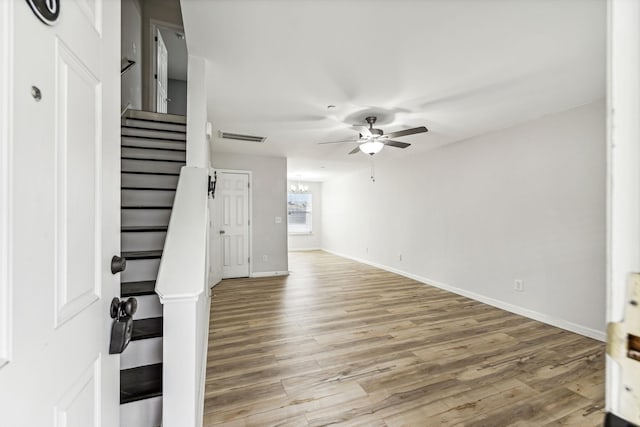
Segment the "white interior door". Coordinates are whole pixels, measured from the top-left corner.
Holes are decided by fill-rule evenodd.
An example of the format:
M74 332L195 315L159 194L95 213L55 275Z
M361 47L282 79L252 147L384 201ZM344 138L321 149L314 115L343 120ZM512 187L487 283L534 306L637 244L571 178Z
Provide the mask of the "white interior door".
M219 208L221 223L219 234L221 234L222 258L222 278L229 278L248 277L250 256L249 251L249 229L250 225L249 210L249 173L232 173L224 172L218 174L219 180L217 193L216 197L219 201Z
M119 421L119 356L108 355L110 320L108 312L110 300L119 294L119 280L109 269L111 256L119 253L119 112L120 2L110 1L52 1L37 2L61 9L56 25L49 26L39 21L25 1L0 1L0 44L2 51L0 83L4 88L2 125L11 126L2 130L8 162L0 174L7 185L7 222L10 235L2 264L7 266L0 283L0 299L9 295L0 323L0 357L0 424L10 426L116 426Z
M156 112L163 113L167 113L167 101L168 97L167 93L168 83L168 54L167 49L159 29L156 29L156 60L157 64L156 73Z

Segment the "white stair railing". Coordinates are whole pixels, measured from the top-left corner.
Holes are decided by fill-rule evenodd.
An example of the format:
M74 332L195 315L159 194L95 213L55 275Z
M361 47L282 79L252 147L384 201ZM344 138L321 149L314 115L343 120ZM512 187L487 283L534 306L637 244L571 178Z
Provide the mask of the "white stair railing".
M207 246L209 214L208 209L208 169L193 167L182 167L156 282L156 291L163 306L164 327L163 334L163 427L202 426L202 410L204 390L209 308L210 299L207 284Z

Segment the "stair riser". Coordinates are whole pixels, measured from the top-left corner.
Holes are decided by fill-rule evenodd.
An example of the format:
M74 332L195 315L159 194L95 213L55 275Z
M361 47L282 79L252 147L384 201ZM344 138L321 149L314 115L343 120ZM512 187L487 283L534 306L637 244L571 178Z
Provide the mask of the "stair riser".
M142 226L149 225L147 226L156 225L167 226L170 218L171 210L140 209L134 210L123 210L121 214L121 220L122 226Z
M127 369L162 362L162 337L133 341L132 340L121 356L121 369Z
M157 122L144 120L128 119L123 119L122 124L123 126L157 130L162 130L178 132L186 132L186 125L169 123Z
M121 190L121 202L123 207L130 206L172 206L175 195L175 191L167 191L131 190Z
M162 423L162 397L155 397L153 398L120 405L120 427L159 427Z
M178 133L161 131L151 130L132 128L122 128L121 133L122 136L129 136L150 138L157 139L165 140L186 141L186 133Z
M133 137L121 137L121 141L123 146L146 148L168 149L173 150L186 150L186 143L184 142L153 139Z
M127 260L126 270L122 272L121 281L127 282L132 281L156 280L160 259L142 259L140 260Z
M161 173L166 173L179 174L182 166L185 166L181 163L158 161L132 160L125 159L121 159L121 167L123 172L130 172Z
M148 188L176 189L179 178L178 176L156 175L122 173L121 178L121 187Z
M147 148L135 148L123 147L121 153L121 157L125 158L129 158L153 160L168 160L186 163L186 153L183 151L178 151L158 150Z
M159 250L163 249L166 235L166 232L123 232L121 235L121 242L122 252L131 251L136 251Z
M145 295L141 296L137 296L135 297L138 302L138 308L135 315L134 314L134 319L138 320L156 317L161 317L163 313L161 304L157 295Z

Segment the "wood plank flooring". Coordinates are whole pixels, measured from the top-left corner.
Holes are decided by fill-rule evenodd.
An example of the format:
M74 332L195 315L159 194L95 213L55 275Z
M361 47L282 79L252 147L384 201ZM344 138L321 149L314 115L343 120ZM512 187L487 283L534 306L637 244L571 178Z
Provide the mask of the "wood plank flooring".
M604 391L604 343L537 322L400 276L319 251L290 253L290 277L227 280L215 287L212 301L206 381L205 426L489 426L602 426Z

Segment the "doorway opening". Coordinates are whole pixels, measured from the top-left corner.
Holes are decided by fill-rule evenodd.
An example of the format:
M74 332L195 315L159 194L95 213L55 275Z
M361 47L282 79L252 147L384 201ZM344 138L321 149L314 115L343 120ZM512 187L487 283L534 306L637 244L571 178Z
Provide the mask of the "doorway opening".
M150 20L151 46L149 50L150 70L151 74L150 78L149 105L155 112L181 115L185 116L187 112L187 77L188 57L184 29L177 25L155 20Z

